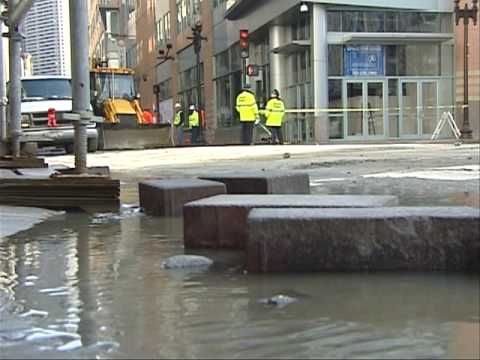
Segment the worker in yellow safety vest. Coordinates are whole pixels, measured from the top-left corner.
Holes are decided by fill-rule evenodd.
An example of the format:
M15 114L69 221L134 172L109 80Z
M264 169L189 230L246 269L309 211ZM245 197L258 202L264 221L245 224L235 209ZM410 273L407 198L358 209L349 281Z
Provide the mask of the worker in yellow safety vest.
M190 109L189 116L189 125L192 130L192 135L191 142L193 145L198 144L199 140L200 132L200 117L195 105L191 105L189 111Z
M177 136L177 145L181 146L184 142L184 127L186 124L184 113L182 109L182 105L180 103L176 103L175 107L174 126L176 130Z
M272 133L272 142L275 144L283 144L283 139L282 128L283 122L285 115L285 106L284 102L280 97L279 91L276 89L272 91L271 97L267 103L266 108L263 112L266 118L266 125Z
M253 144L253 132L254 124L260 121L258 105L255 97L254 93L250 91L250 85L247 83L237 97L236 102L236 109L239 114L241 124L242 128L242 134L241 138L242 144L247 145Z

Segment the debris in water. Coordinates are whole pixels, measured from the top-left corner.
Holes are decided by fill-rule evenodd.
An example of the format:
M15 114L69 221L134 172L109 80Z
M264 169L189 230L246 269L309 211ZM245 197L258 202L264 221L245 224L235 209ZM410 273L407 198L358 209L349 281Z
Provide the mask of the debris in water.
M283 295L277 295L270 298L260 300L260 303L268 305L273 305L279 307L283 307L288 305L297 301L297 299L289 296Z
M20 315L18 315L22 318L33 317L39 317L44 318L48 317L48 312L31 309L27 312Z
M208 267L212 265L213 261L208 258L200 256L188 255L181 255L175 256L169 258L162 262L162 268L167 269L180 269L191 268Z

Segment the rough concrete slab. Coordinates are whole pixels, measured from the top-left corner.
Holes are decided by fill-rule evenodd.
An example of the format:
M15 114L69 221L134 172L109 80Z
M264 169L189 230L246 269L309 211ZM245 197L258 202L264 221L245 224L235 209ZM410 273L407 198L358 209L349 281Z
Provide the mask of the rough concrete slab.
M212 248L245 249L247 241L247 221L248 213L254 208L337 208L398 206L398 199L394 196L380 196L334 195L330 196L320 195L220 195L186 204L184 208L184 239L186 248Z
M183 207L186 203L200 199L220 194L226 194L226 188L224 184L216 182L197 179L166 179L162 180L157 180L147 181L139 183L139 189L140 205L144 210L146 214L153 216L182 216Z
M17 234L18 233L30 229L35 225L45 221L52 217L64 214L64 212L58 211L54 211L38 208L24 207L4 206L0 205L0 239Z
M309 175L305 173L271 172L254 171L252 172L229 174L210 175L202 179L221 182L226 185L228 194L310 194L310 182Z
M390 208L344 209L254 209L249 216L249 237L247 249L247 271L259 273L278 272L347 271L382 270L455 271L480 270L480 209L463 207L429 207L417 208L394 207Z

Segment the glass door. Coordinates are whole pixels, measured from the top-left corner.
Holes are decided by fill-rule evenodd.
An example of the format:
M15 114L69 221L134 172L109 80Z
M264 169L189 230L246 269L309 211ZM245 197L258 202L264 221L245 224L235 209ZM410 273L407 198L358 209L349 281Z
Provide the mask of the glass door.
M431 135L434 131L438 121L438 81L434 80L403 80L400 85L401 89L400 106L401 118L400 125L402 137L419 137Z
M386 87L386 81L368 80L346 80L344 87L344 106L345 110L344 114L345 128L345 138L352 137L385 137L385 132L386 106L385 102L387 98L385 95Z
M438 104L437 83L436 81L423 81L421 84L421 96L420 118L422 125L422 135L432 135L436 127L439 120Z
M364 98L363 93L363 82L359 81L348 81L346 85L346 106L344 106L346 109L346 123L347 137L362 136L364 131L363 122L363 110L364 106L363 101Z
M368 136L382 136L385 134L384 127L385 116L384 91L384 82L366 82L367 92L367 111L364 116L366 123L367 121Z
M401 113L400 130L402 136L407 136L418 135L419 130L418 123L418 81L401 81L401 104L400 109Z

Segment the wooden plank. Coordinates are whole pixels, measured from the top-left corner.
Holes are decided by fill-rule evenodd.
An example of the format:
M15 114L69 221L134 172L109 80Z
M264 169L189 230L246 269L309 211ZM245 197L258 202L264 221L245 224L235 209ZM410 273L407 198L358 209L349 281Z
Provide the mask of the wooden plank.
M43 159L35 158L20 158L14 159L10 156L0 157L0 168L9 169L14 169L25 168L23 169L32 168L45 168L48 166Z

